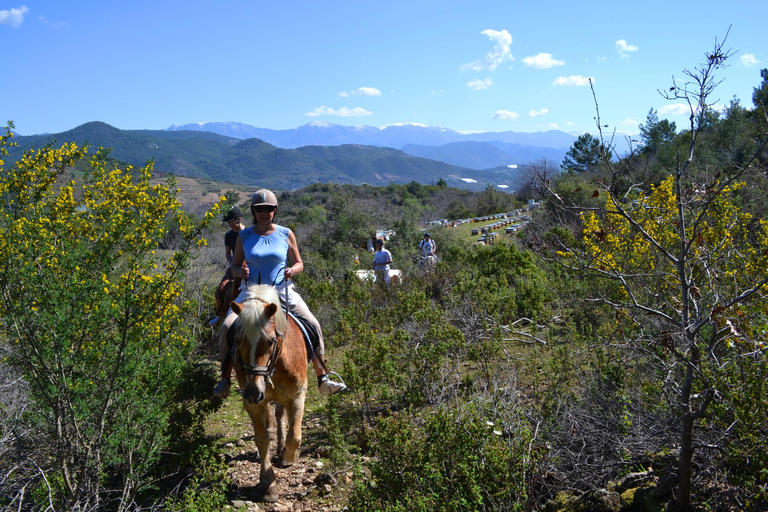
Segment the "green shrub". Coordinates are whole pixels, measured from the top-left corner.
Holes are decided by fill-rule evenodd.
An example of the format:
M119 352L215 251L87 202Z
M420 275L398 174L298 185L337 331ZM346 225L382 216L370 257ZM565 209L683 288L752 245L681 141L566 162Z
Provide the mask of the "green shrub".
M481 414L470 407L460 413L442 410L422 420L409 413L393 415L380 421L370 435L375 458L370 467L370 479L359 479L350 499L350 509L357 511L430 511L523 510L528 500L526 484L535 465L528 455L529 433L523 430L500 432Z

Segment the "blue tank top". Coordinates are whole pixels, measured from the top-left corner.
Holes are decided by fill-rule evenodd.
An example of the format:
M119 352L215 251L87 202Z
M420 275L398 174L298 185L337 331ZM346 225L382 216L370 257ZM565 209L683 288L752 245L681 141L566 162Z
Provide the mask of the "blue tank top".
M277 225L273 234L262 236L255 233L251 227L240 231L245 260L249 268L249 282L279 286L284 282L284 269L287 264L287 258L289 246L289 228Z

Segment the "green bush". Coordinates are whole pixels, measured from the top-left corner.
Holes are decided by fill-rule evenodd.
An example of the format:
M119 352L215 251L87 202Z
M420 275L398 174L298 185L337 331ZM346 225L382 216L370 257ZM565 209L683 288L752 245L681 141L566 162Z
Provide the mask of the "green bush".
M370 434L374 458L370 468L370 479L360 478L350 497L350 509L356 511L410 512L415 511L438 511L523 510L528 500L527 484L535 465L527 453L530 436L524 429L501 432L481 414L470 407L461 413L441 410L423 420L409 413L393 415L380 421Z

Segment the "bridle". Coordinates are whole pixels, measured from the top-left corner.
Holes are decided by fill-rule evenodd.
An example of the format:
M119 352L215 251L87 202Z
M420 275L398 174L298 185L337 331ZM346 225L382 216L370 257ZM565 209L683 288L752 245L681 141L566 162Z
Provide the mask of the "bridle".
M275 371L277 362L280 356L282 350L284 339L284 334L277 332L276 341L272 343L272 350L266 366L254 365L244 362L242 356L240 358L240 366L242 371L245 376L251 375L255 377L263 376L270 387L274 387L274 385L271 378Z
M264 377L266 382L270 387L275 388L271 378L275 371L277 362L281 354L285 338L285 334L275 329L275 341L271 343L272 349L269 359L266 366L258 365L252 365L244 361L242 355L240 357L240 367L244 376ZM237 344L241 343L238 339Z

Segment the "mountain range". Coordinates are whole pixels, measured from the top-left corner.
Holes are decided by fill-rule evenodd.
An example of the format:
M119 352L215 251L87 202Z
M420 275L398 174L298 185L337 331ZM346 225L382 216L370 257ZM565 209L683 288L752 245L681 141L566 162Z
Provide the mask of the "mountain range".
M13 137L18 147L9 149L9 160L18 159L23 149L38 148L50 143L73 142L98 147L111 148L110 158L135 166L141 166L152 159L156 171L190 177L272 189L296 189L318 182L382 185L415 181L430 185L443 178L450 186L479 190L491 185L513 190L520 184L522 170L505 167L480 171L435 160L413 156L396 148L359 144L325 145L311 145L294 148L280 148L259 138L243 139L204 131L176 130L121 130L102 122L89 122L64 133Z
M477 170L481 170L516 164L526 164L545 159L560 163L568 150L576 140L576 136L557 130L532 133L511 132L461 132L442 127L407 123L387 126L382 128L367 126L352 127L323 122L312 122L294 129L279 130L260 128L237 122L205 122L170 126L167 131L194 131L209 132L240 139L257 138L281 148L297 148L310 145L331 146L353 144L397 148L413 156L423 157Z

